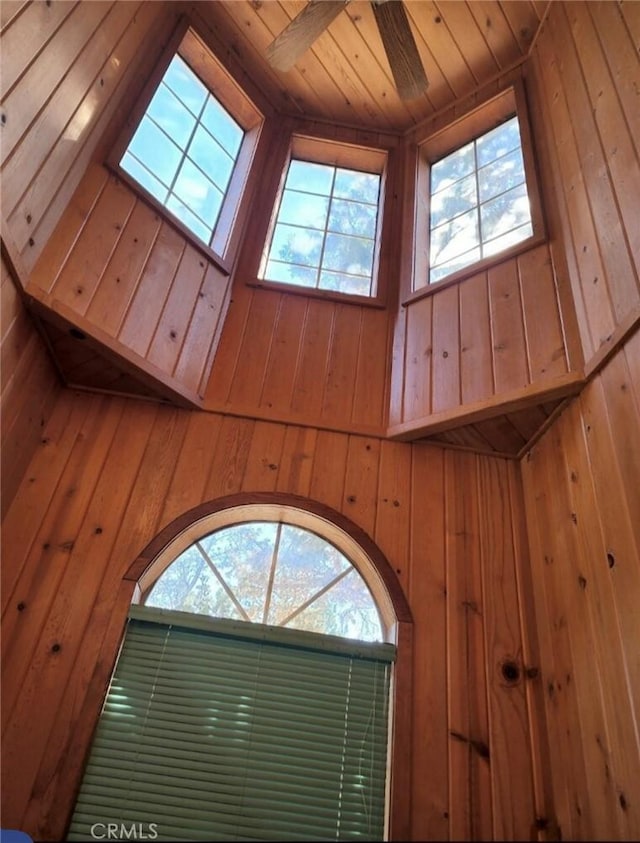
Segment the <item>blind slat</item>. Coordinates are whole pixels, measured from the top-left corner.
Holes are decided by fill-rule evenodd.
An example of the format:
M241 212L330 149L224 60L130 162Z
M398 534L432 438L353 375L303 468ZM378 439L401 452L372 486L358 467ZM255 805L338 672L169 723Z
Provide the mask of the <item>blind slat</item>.
M238 634L239 623L197 623L189 630L184 614L135 607L98 727L67 839L90 839L88 831L95 822L156 823L157 840L260 840L383 839L390 645L371 645L374 657L368 658L366 645L357 642L355 654L348 654L349 641L335 654L323 646L312 646L314 634L280 629L271 641L266 627Z

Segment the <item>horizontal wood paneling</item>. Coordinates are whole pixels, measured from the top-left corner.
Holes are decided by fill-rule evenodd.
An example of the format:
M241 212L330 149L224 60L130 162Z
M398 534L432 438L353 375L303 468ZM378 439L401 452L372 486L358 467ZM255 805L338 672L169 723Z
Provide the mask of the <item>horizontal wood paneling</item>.
M597 840L605 838L635 841L640 834L640 647L640 450L640 335L638 331L593 380L534 447L522 463L531 555L532 573L540 639L542 678L552 754L551 776L563 839Z
M555 196L556 208L551 207L550 221L553 240L565 254L586 364L640 303L640 228L637 223L640 188L640 158L637 92L640 85L640 62L633 28L634 4L611 2L555 3L535 45L529 65L530 90L535 107L532 120L539 142L544 188Z
M491 400L515 390L525 390L530 386L542 387L569 372L569 352L561 314L553 256L547 245L542 245L455 285L431 291L427 297L409 302L405 305L396 324L396 333L404 347L404 357L394 356L394 383L403 383L402 395L398 384L391 407L390 420L392 425L407 424L435 413L455 410L466 404Z
M27 269L32 268L59 220L114 115L130 109L132 92L138 93L134 80L145 79L160 55L177 19L172 3L68 2L64 0L48 3L37 1L22 5L8 20L1 35L3 140L2 151L3 216Z
M415 620L413 668L414 696L405 705L413 714L413 752L405 761L413 775L410 839L446 839L450 836L529 839L538 812L531 787L540 754L530 746L529 707L523 666L536 663L535 651L525 651L518 585L519 571L528 565L518 518L522 514L515 463L437 448L181 409L105 396L73 395L66 390L57 404L41 443L3 524L3 684L4 824L28 831L35 839L60 840L113 661L127 604L121 589L122 577L145 545L169 522L196 504L231 493L274 490L303 495L335 508L367 532L387 556L409 600ZM520 677L513 684L503 682L500 665L506 658L516 661Z
M1 329L0 362L0 408L1 430L0 448L2 456L0 505L3 517L18 488L35 449L43 436L43 431L61 389L61 384L42 340L24 306L15 282L3 258L0 264L0 307Z

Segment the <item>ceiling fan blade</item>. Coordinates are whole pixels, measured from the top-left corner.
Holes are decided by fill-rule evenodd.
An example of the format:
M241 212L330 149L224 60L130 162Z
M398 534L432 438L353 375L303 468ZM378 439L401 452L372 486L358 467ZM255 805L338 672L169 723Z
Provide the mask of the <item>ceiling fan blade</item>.
M268 47L265 54L270 65L279 71L287 71L295 64L298 59L322 33L345 6L348 0L312 0L304 8L285 28Z
M428 81L417 48L403 4L400 0L387 0L387 2L376 2L372 0L374 14L398 92L402 100L416 99L427 89Z

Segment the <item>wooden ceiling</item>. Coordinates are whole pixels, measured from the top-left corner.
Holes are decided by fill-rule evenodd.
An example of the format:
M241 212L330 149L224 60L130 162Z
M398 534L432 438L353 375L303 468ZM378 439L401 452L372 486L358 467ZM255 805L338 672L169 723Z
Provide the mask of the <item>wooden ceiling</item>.
M305 0L203 0L191 4L195 14L207 23L279 111L299 116L372 129L405 132L525 59L550 2L542 0L405 0L404 4L429 83L427 91L417 99L403 102L397 93L369 0L351 0L290 71L280 72L271 68L264 57L268 45L305 6Z

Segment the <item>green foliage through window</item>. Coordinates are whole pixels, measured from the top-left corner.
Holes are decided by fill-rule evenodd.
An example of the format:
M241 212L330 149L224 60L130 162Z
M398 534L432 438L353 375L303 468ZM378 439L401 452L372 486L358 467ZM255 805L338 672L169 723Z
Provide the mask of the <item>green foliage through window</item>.
M384 637L377 607L362 577L346 557L334 546L313 532L293 525L279 522L246 522L220 529L194 542L163 572L151 589L144 602L149 606L303 630L368 641L382 641Z
M533 231L525 174L518 119L516 115L497 127L433 164L431 168L430 233L430 282L439 281L456 271L497 253L530 237Z
M263 278L267 280L352 294L368 296L372 294L374 254L376 238L380 181L380 175L298 160L291 160L268 252Z

